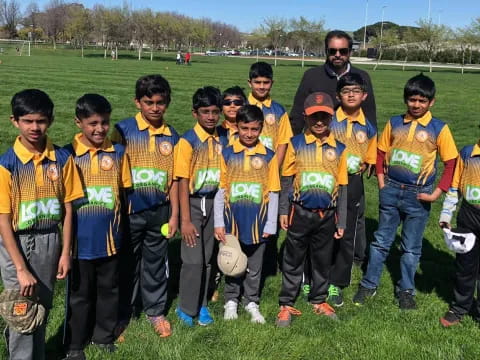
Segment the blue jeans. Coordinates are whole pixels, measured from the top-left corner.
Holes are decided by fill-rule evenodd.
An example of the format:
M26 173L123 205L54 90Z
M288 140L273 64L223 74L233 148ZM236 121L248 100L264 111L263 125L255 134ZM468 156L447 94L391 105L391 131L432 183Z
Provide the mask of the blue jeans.
M384 187L379 191L379 225L377 230L374 234L375 240L370 246L369 262L367 270L361 282L362 287L373 289L377 287L379 283L385 260L394 241L397 229L401 221L403 221L401 240L402 255L400 261L401 278L398 283L397 290L402 291L408 291L414 294L415 290L414 276L421 256L423 234L428 220L431 204L417 200L417 193L432 193L432 185L422 186L406 185L387 179Z

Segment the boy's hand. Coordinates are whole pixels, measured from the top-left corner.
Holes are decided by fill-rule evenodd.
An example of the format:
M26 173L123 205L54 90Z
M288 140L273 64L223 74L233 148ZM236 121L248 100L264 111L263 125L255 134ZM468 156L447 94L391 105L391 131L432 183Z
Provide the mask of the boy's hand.
M420 201L429 202L433 202L437 200L440 196L442 194L442 190L438 188L436 188L431 194L425 193L421 193L417 194L417 199Z
M440 228L444 229L445 228L451 229L451 224L444 222L439 222L439 224Z
M27 297L32 296L34 292L35 286L37 282L36 278L27 270L25 269L17 271L17 277L20 287L20 294L23 296Z
M225 243L225 227L215 227L214 230L214 236L217 240L222 242Z
M178 230L178 217L176 216L171 216L168 222L168 227L169 231L167 236L165 237L168 239L169 239L175 236L175 235Z
M197 230L191 221L183 221L181 225L181 228L182 238L188 247L192 247L196 246L197 237L199 237L199 234Z
M273 234L270 234L265 232L262 234L262 238L267 238Z
M334 234L334 238L337 239L341 239L343 237L344 233L344 229L340 228L338 228L336 232Z
M281 228L286 231L287 231L289 226L288 221L288 215L281 215L279 216L280 224Z
M61 255L58 263L56 279L60 280L66 278L66 277L68 273L71 268L71 259L70 255Z

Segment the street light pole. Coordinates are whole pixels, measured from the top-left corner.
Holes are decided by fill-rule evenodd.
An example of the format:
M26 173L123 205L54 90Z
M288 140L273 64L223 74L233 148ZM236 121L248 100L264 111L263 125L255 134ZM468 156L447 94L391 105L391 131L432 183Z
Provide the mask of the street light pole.
M367 24L368 6L368 0L366 0L365 18L364 29L364 35L363 44L363 48L366 49L366 40Z
M431 20L431 0L429 0L428 3L428 22L432 21Z

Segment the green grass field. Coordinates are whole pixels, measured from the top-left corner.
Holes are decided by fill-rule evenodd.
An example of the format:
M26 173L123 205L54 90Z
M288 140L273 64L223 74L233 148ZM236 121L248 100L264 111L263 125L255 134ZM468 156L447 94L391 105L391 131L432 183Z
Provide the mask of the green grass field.
M418 311L401 312L394 302L393 291L399 276L399 258L398 241L388 260L377 296L363 307L355 307L351 301L361 275L359 268L354 270L352 286L345 291L345 305L338 310L339 322L317 317L303 299L299 298L296 305L304 313L287 329L277 329L274 324L278 308L277 303L281 280L280 276L267 278L262 296L261 309L267 320L267 325L252 325L242 310L238 321L223 322L223 301L211 305L216 322L208 327L183 328L174 315L179 264L179 239L172 240L170 261L172 272L172 305L168 316L172 321L174 334L164 340L157 337L144 317L132 322L126 334L126 342L119 345L118 352L110 356L91 347L86 350L89 359L385 359L477 359L480 355L480 328L468 317L460 326L450 329L442 329L438 319L447 310L452 294L453 254L447 250L437 223L440 206L439 201L433 207L429 224L424 236L424 250L416 280ZM56 119L48 133L58 145L69 143L76 131L73 121L75 99L87 92L97 92L106 96L112 104L114 122L136 113L133 101L135 80L142 75L159 72L168 79L173 89L172 102L167 114L167 121L181 133L195 124L191 114L191 98L197 87L213 85L222 89L234 85L247 86L248 69L253 59L193 57L193 66L176 66L173 54L163 54L152 62L135 60L135 53L121 54L118 61L104 60L101 52L91 52L83 59L74 51L33 51L33 57L2 56L0 70L0 151L5 151L13 142L17 132L8 120L10 114L9 101L16 91L33 87L45 90L52 98L56 107ZM480 74L437 71L431 74L437 85L437 101L433 109L434 115L450 123L458 148L479 140L478 91L480 87ZM402 97L404 82L419 71L382 68L374 72L369 67L376 95L379 128L382 129L388 117L405 111ZM280 61L275 70L273 96L290 111L296 90L304 70L297 61ZM48 329L48 360L62 357L61 339L64 310L64 283L59 281ZM374 178L366 181L367 207L367 235L370 241L377 226L378 212L378 197ZM3 340L0 344L0 358L6 358Z

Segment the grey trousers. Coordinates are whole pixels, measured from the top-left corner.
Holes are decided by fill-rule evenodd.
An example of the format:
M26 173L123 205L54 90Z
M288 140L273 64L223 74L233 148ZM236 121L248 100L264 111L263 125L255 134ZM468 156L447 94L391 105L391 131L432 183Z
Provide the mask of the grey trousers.
M27 266L37 280L37 284L35 290L40 302L46 308L46 315L43 324L36 329L32 334L22 334L17 332L12 329L8 329L8 348L11 360L41 360L45 359L45 335L48 313L52 306L54 285L60 251L60 242L58 230L53 232L24 234L16 235L19 249L27 260ZM6 289L19 289L19 285L16 273L16 269L8 253L3 245L3 240L0 236L0 267L3 284Z
M214 235L213 214L213 199L199 198L190 197L190 206L191 220L200 235L197 239L196 246L188 247L182 240L181 247L181 254L182 264L180 273L179 296L179 308L187 314L193 317L197 315L201 306L207 306L207 300L208 284L210 277L212 256L215 243Z
M248 258L247 267L247 271L245 275L241 277L233 277L225 276L225 285L224 289L225 303L231 300L238 303L242 294L242 285L243 287L243 298L242 302L245 307L248 303L253 302L258 304L260 299L260 288L262 272L263 258L266 247L266 242L253 245L245 245L241 243L242 250Z

